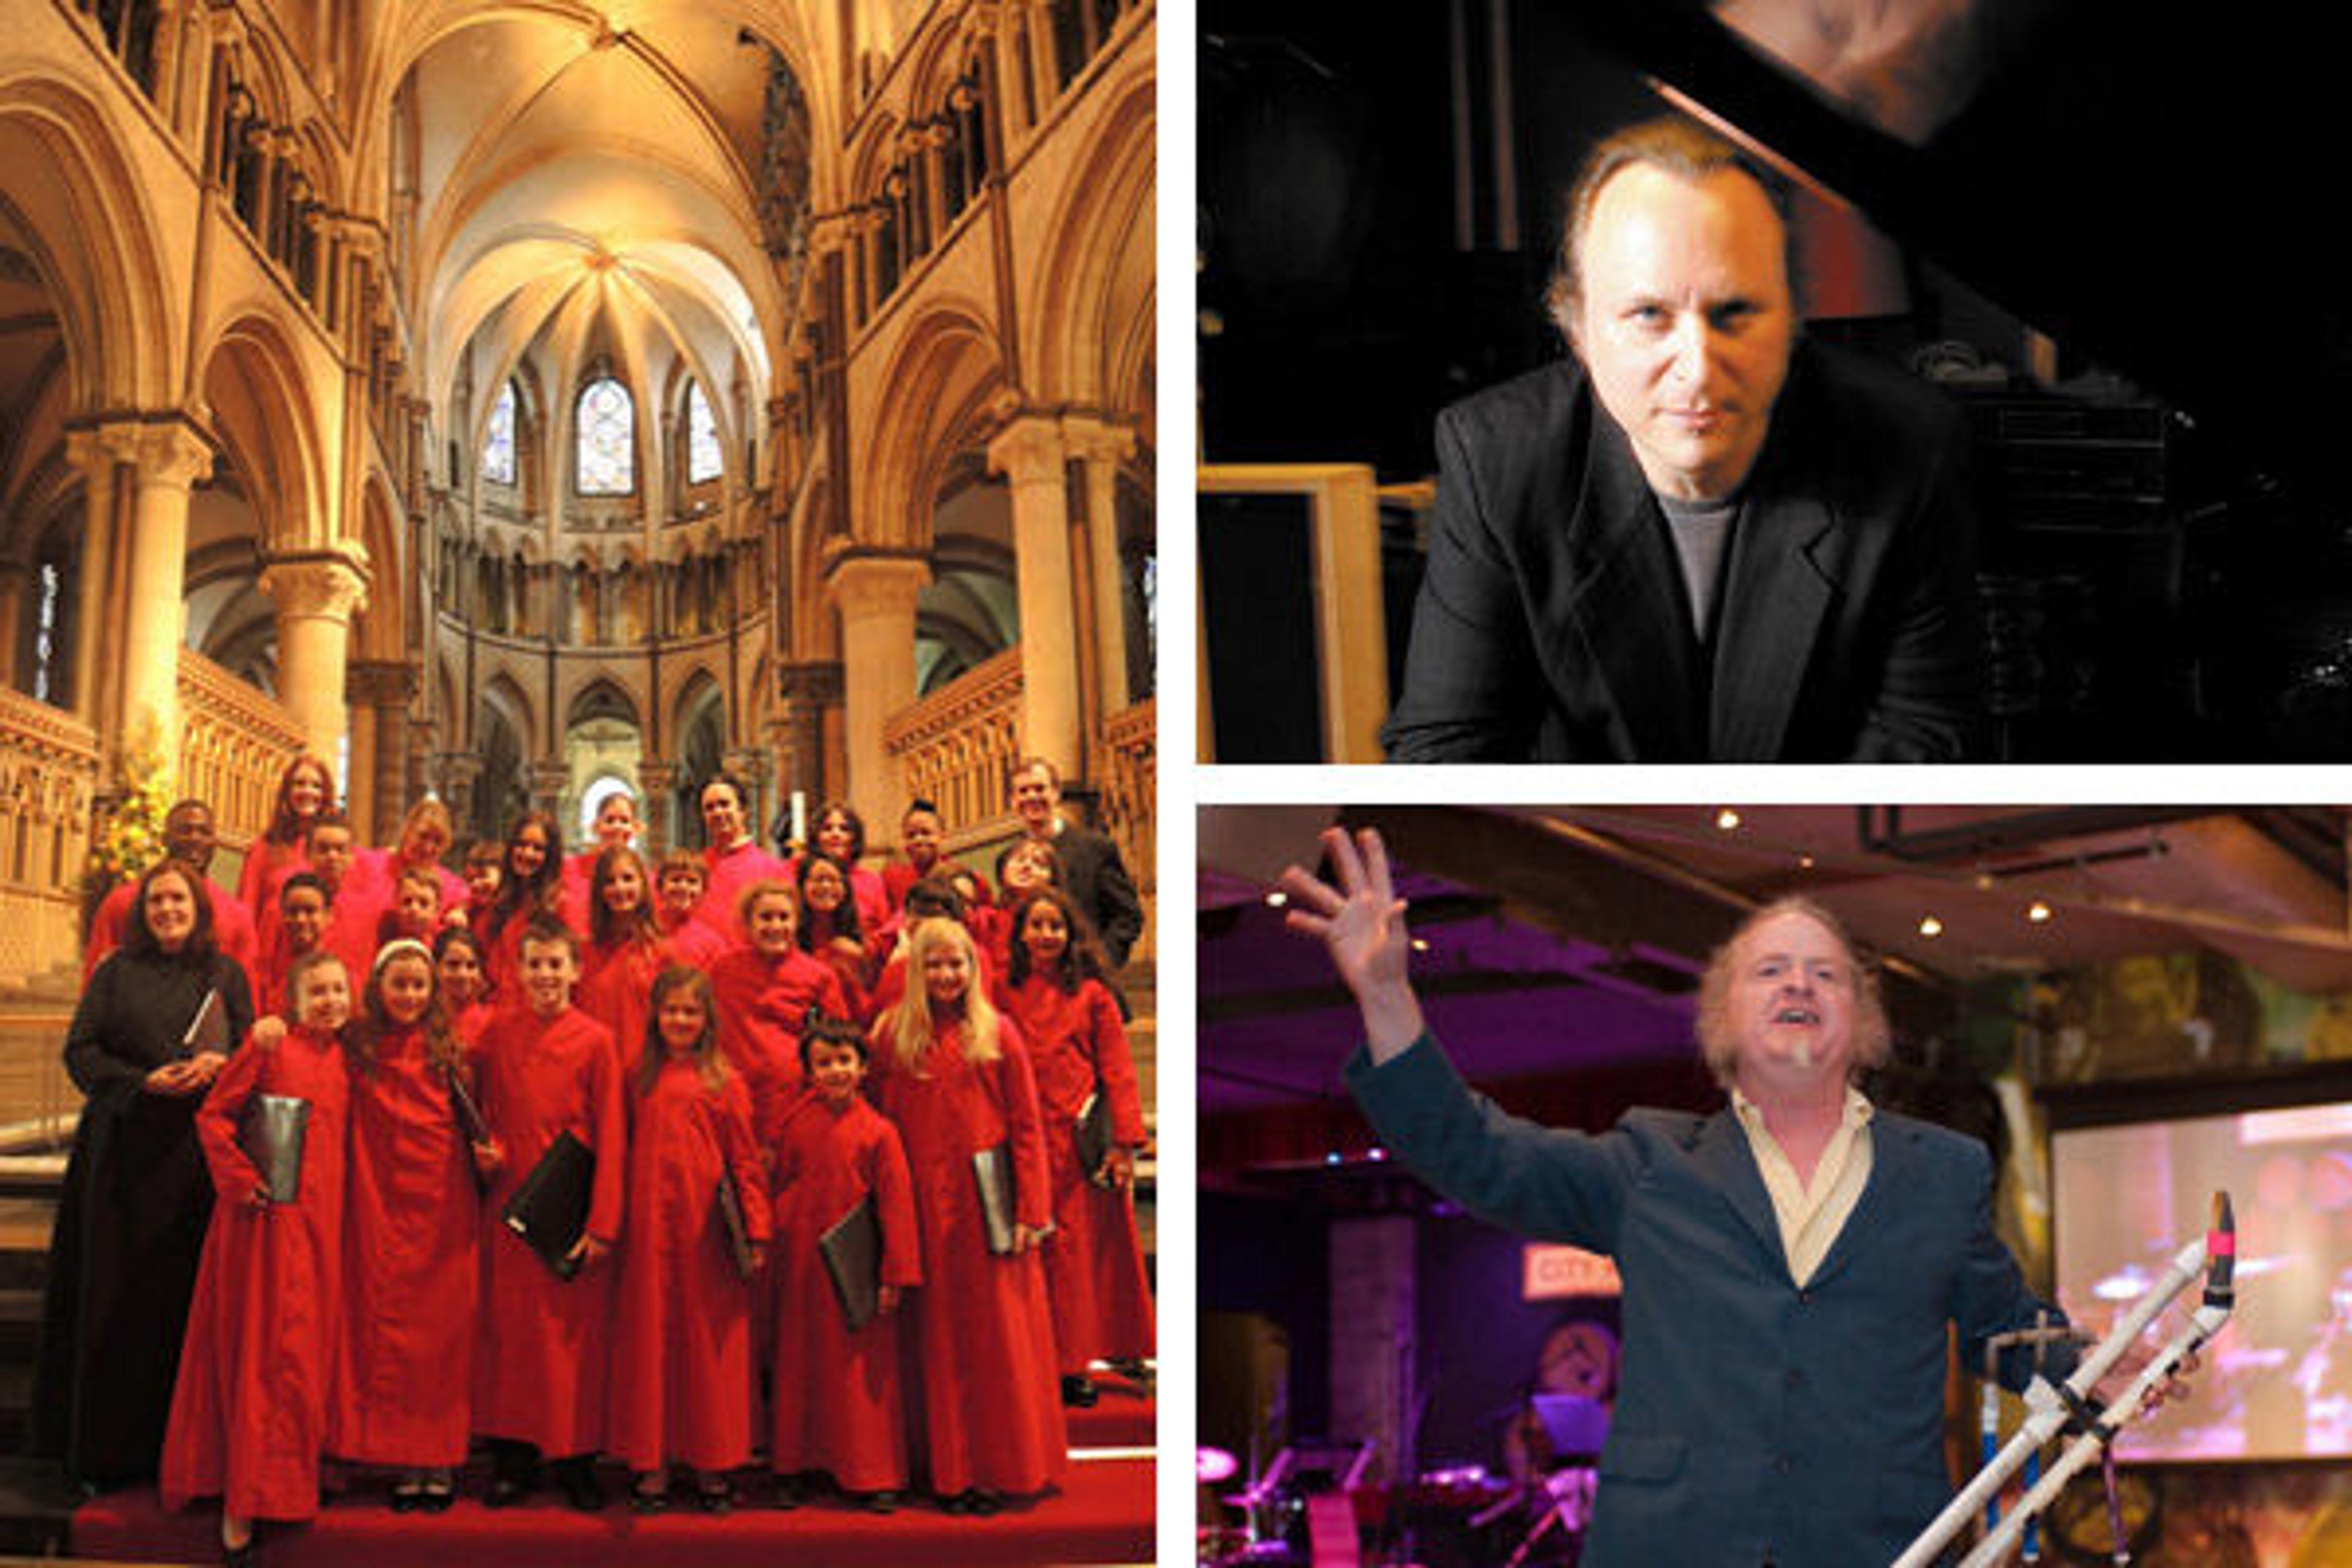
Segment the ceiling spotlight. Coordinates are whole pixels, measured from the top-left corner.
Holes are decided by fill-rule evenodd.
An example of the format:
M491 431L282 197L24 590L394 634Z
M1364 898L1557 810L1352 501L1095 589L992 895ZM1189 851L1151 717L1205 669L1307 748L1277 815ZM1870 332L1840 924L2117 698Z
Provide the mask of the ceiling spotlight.
M1817 863L1814 856L1810 853L1800 853L1797 858L1797 865L1800 869L1810 871L1815 868Z
M1923 937L1931 939L1940 936L1945 929L1943 923L1937 916L1931 913L1922 917L1917 925L1917 932Z
M1410 947L1412 952L1424 953L1430 951L1430 945L1426 939L1415 937L1410 939Z
M1737 830L1741 826L1741 818L1739 814L1735 808L1724 807L1718 810L1715 818L1715 825L1720 831L1728 832Z
M2044 923L2053 918L2054 910L2047 902L2037 899L2029 905L2025 912L2025 918L2030 921L2035 923Z

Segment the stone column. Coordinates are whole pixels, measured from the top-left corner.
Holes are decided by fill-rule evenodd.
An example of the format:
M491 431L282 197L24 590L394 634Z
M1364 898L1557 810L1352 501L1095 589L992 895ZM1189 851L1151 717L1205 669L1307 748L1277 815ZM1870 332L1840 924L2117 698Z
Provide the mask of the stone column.
M915 700L915 619L918 596L930 578L929 563L918 555L860 553L836 557L826 578L841 618L846 765L849 801L869 826L895 824L903 814L903 786L897 765L887 752L884 737L887 719Z
M331 762L338 757L346 729L345 682L352 615L365 602L367 576L344 552L331 550L282 554L268 560L259 581L260 589L277 602L279 695L305 736L305 750Z
M1094 647L1103 719L1122 710L1132 700L1128 680L1125 580L1117 510L1117 480L1119 464L1134 451L1137 440L1131 429L1105 420L1070 418L1064 421L1065 439L1082 466L1087 532L1087 565L1090 574L1094 609Z
M770 830L774 821L773 762L766 750L757 747L730 749L722 754L722 767L741 783L751 797L746 803L746 826L752 837L763 847L772 847L773 836Z
M86 521L80 547L70 667L72 711L105 736L113 707L111 698L119 674L104 643L115 609L113 574L118 537L125 526L118 498L129 486L118 483L118 472L126 467L125 447L130 427L119 426L75 429L67 433L67 458L84 476Z
M447 752L435 753L431 761L438 792L448 806L460 840L472 832L476 789L484 764L478 753Z
M1005 474L1011 487L1023 667L1022 751L1051 760L1065 779L1085 777L1073 569L1068 546L1065 444L1056 419L1030 416L1016 418L987 447L990 469Z
M120 625L121 702L114 731L127 740L136 736L150 715L169 762L176 765L179 734L177 680L179 653L185 627L184 596L191 485L212 471L214 449L195 430L174 416L167 422L140 425L124 447L131 457L134 499L124 566L127 595Z
M0 561L0 685L30 687L31 671L18 672L18 647L28 615L26 602L31 591L33 570L23 562Z
M546 814L557 822L559 845L570 844L572 827L563 811L564 797L570 780L570 769L562 760L542 760L526 764L523 771L530 809Z
M681 769L672 762L641 761L637 769L645 853L649 864L655 864L668 848L681 842L675 818L675 797Z
M844 696L844 667L837 661L813 661L782 664L778 672L777 702L772 729L776 757L779 804L795 791L804 793L814 804L841 793L829 780L824 748L824 718L827 711L841 707ZM877 825L868 822L869 837Z
M346 676L348 703L355 721L352 731L351 792L355 801L352 815L365 844L392 844L406 809L407 710L418 689L415 668L403 660L352 663Z

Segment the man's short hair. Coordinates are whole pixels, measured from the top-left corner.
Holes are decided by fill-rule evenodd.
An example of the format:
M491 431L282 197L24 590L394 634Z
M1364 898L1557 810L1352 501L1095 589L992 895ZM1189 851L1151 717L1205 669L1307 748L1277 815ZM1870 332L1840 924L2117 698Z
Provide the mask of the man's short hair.
M1032 772L1043 770L1052 787L1058 791L1062 782L1057 767L1051 760L1042 755L1030 755L1018 760L1010 776L1015 780Z
M1853 972L1854 1002L1853 1062L1855 1072L1885 1065L1891 1052L1891 1028L1885 1010L1877 966L1864 959L1842 922L1821 905L1800 895L1779 899L1753 911L1711 956L1699 986L1696 1031L1706 1065L1717 1084L1729 1088L1737 1075L1738 1046L1737 1026L1729 1016L1729 1001L1739 948L1749 933L1771 919L1789 914L1803 915L1828 932L1845 952Z
M1581 163L1565 201L1560 242L1544 300L1551 319L1573 346L1581 300L1580 250L1602 188L1615 174L1636 165L1654 166L1694 184L1725 169L1745 174L1761 189L1781 223L1784 268L1792 292L1796 284L1796 262L1789 183L1759 156L1709 129L1681 116L1666 115L1621 129L1594 146Z

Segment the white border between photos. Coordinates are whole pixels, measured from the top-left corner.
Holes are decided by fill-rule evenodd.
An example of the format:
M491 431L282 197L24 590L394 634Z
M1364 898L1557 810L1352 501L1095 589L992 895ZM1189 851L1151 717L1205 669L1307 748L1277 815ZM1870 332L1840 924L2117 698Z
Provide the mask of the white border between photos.
M1196 253L1197 25L1194 0L1162 0L1158 14L1158 317L1159 589L1157 832L1159 1171L1157 1225L1159 1333L1157 1540L1160 1568L1187 1568L1197 1562L1197 1485L1182 1459L1197 1447L1197 1173L1195 916L1198 813L1201 806L1472 803L1498 805L1733 804L1747 805L2339 804L2352 797L2352 769L2321 764L1832 766L1197 766L1194 462L1199 453Z

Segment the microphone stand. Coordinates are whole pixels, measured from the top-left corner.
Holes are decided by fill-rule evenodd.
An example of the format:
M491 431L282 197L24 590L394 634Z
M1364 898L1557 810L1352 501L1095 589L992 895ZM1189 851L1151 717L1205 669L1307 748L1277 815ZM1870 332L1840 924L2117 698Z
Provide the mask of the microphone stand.
M2226 1322L2233 1308L2234 1220L2227 1193L2215 1193L2209 1235L2183 1246L2165 1275L2136 1302L2112 1333L2086 1356L2060 1388L2037 1376L2025 1393L2026 1416L2016 1435L1895 1563L1894 1568L1928 1568L2017 1470L2063 1428L2079 1434L2011 1513L1985 1535L1959 1568L1990 1568L2002 1560L2027 1523L2047 1508L2070 1479L2106 1450L2121 1428L2138 1415L2179 1363L2210 1340ZM2205 1282L2200 1305L2173 1339L2159 1350L2113 1404L2103 1411L2090 1393L2147 1327L2200 1275Z

